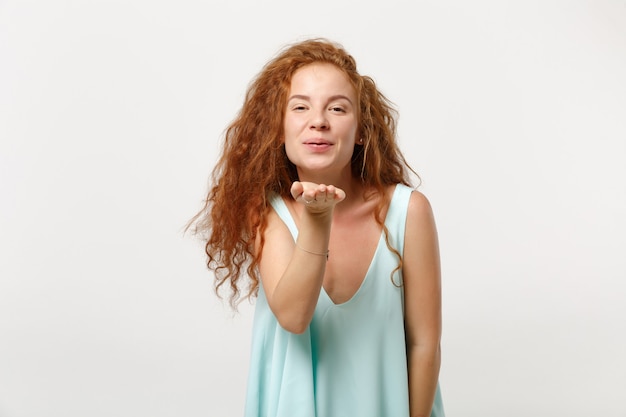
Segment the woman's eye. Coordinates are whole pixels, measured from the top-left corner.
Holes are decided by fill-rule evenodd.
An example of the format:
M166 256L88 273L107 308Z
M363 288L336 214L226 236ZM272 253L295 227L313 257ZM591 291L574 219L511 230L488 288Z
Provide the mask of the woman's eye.
M293 107L293 110L305 110L305 106L303 105L297 105Z
M342 107L336 106L332 107L329 109L334 112L345 112L345 111Z

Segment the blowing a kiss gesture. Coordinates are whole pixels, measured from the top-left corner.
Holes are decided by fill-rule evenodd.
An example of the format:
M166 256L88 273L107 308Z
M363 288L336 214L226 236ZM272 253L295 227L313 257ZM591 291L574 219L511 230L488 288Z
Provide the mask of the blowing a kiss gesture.
M346 195L343 190L332 185L317 184L310 182L304 182L296 181L292 184L291 191L292 197L298 202L305 205L308 212L312 214L319 214L327 212L331 212L335 205L345 199Z

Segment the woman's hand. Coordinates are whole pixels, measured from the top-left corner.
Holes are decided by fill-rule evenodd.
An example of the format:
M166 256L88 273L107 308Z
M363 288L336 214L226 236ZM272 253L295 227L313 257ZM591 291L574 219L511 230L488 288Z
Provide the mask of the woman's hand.
M291 191L292 197L298 202L304 205L309 212L314 213L323 213L332 210L336 204L344 200L346 196L344 191L332 185L318 184L310 182L303 182L297 181L292 184Z

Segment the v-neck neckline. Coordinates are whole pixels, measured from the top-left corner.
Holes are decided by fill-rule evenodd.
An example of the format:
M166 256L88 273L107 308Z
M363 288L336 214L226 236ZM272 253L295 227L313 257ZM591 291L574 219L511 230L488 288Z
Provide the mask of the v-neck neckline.
M338 303L333 300L328 293L324 285L322 283L321 291L332 305L333 307L337 307L344 306L348 304L354 300L361 292L365 285L367 281L374 264L378 256L381 244L384 238L384 229L383 229L380 236L375 250L371 258L369 263L368 268L359 285L356 291L346 301Z

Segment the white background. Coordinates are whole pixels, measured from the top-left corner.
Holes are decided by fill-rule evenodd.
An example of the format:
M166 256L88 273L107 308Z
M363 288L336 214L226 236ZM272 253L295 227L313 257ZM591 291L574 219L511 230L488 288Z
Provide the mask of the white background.
M421 189L432 201L440 233L444 287L443 362L440 379L448 417L585 416L626 417L626 102L626 1L326 1L305 2L269 1L2 1L0 6L0 417L197 416L239 416L243 409L252 309L247 303L235 315L215 297L200 243L181 231L201 203L223 130L240 106L247 83L282 45L311 36L325 36L342 43L357 59L362 73L371 75L400 111L399 137L406 157L423 178Z

